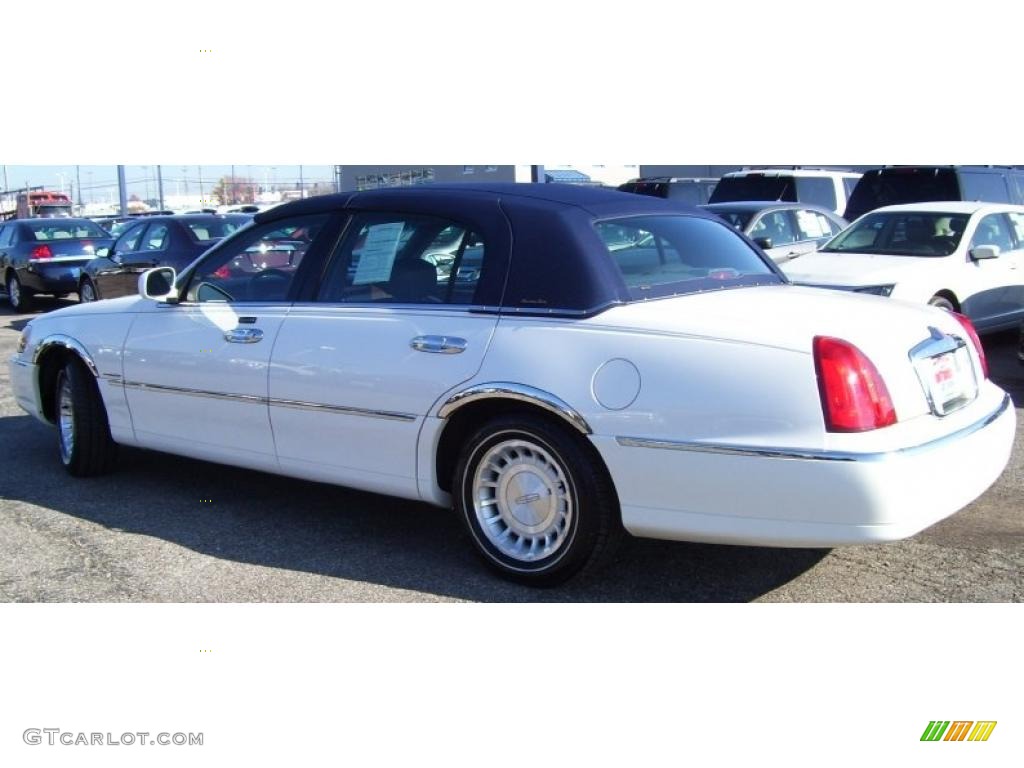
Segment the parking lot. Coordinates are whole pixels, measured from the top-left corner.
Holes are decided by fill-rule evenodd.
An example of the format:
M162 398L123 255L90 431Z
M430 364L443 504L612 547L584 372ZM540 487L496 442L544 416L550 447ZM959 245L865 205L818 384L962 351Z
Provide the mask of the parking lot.
M1021 406L1017 407L1018 430L1013 458L997 484L964 511L910 539L895 544L828 550L749 548L632 540L610 568L557 589L537 590L509 584L490 575L478 562L457 519L450 512L419 504L139 450L123 449L117 473L99 479L73 480L60 467L53 431L20 411L12 399L5 363L0 369L0 599L7 601L458 601L1024 601L1024 429ZM1024 369L1015 359L1015 334L1001 334L985 338L993 379L1024 404ZM0 359L6 362L29 315L15 315L4 305L0 310ZM41 300L40 312L67 305L72 301Z

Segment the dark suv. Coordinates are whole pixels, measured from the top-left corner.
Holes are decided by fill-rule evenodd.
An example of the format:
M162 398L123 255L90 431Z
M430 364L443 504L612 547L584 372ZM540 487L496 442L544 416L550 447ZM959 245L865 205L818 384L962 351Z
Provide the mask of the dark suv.
M1024 169L1002 166L891 166L869 170L864 173L851 195L843 217L851 222L860 216L879 207L898 204L938 201L976 201L1017 204L1024 204Z

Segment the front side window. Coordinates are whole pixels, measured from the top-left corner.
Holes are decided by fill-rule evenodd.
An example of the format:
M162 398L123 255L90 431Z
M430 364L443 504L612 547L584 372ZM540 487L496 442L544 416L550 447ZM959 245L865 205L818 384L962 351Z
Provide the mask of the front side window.
M631 299L639 300L723 287L783 281L746 241L724 222L699 216L664 216L640 216L596 222L595 228L625 284ZM621 246L624 231L629 235L629 246Z
M356 215L332 257L327 274L318 296L318 301L339 303L471 304L484 267L485 249L482 238L465 225L436 217L374 213Z
M970 248L981 246L996 246L1000 252L1013 250L1015 246L1007 221L1003 214L992 214L984 217L980 220L970 243Z
M246 302L285 302L301 262L328 221L328 214L295 217L267 223L244 231L213 252L199 264L188 280L182 294L186 301L209 302Z
M798 239L788 211L771 211L761 216L751 228L750 237L754 239L767 239L771 241L770 248L779 247L793 243Z
M113 254L123 254L137 251L145 225L144 223L140 223L125 231L116 242L112 251Z
M965 214L951 214L935 212L901 212L897 213L874 213L866 215L825 245L820 251L828 252L875 253L902 256L947 256L953 253L959 245L969 217Z

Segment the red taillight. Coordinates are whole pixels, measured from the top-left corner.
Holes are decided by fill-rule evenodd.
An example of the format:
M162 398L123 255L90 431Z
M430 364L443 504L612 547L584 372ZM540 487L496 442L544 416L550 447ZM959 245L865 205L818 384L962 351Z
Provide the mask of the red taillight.
M987 379L989 375L988 365L984 349L982 345L979 337L971 321L963 314L952 312L951 314L957 319L972 342L980 359L983 374L983 378Z
M30 254L30 258L35 259L48 259L52 258L52 252L48 245L45 244L34 247Z
M814 359L827 431L836 432L859 432L885 427L896 423L896 413L886 386L874 364L854 345L837 338L817 336L813 342Z
M213 272L213 276L222 279L226 279L230 277L230 271L226 265L219 268Z

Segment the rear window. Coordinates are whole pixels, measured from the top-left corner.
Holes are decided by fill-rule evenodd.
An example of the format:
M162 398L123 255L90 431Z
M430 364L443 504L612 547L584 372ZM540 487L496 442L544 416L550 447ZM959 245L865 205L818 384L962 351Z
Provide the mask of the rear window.
M794 202L798 200L794 177L776 176L764 176L755 174L739 177L723 177L718 183L710 198L710 203L757 200Z
M638 300L733 286L783 282L776 273L746 241L723 223L716 220L687 216L640 216L599 222L595 226L627 287L631 299Z
M195 239L201 242L220 239L235 232L251 220L247 218L242 218L206 219L185 222Z
M952 168L896 168L869 171L864 174L851 195L844 218L851 220L877 208L890 205L921 202L961 200L961 195L955 172Z
M110 239L110 234L94 223L89 221L45 220L46 221L26 223L26 225L37 241L45 241L67 239Z
M806 204L817 205L834 211L837 207L835 185L831 177L803 177L796 179L797 193L799 201Z
M960 177L963 200L970 201L1005 202L1009 202L1008 189L1001 173L990 173L962 171Z

